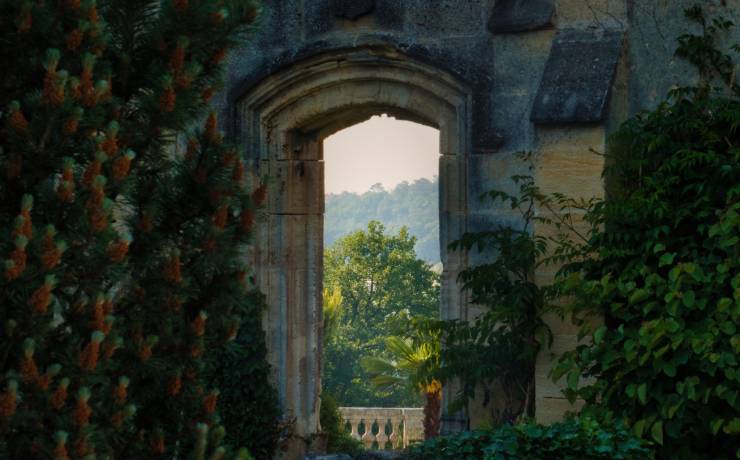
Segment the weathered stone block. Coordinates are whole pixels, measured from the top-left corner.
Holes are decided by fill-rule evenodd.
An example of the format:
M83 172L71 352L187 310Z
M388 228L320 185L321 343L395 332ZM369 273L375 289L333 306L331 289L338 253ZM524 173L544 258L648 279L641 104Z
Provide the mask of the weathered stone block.
M375 13L375 23L378 29L386 31L403 31L405 22L407 2L401 2L397 0L377 0L377 3Z
M597 152L604 153L606 142L606 132L603 126L595 125L584 125L580 126L564 125L556 126L541 126L537 127L537 134L538 150L542 151L566 153L573 152L585 152L593 149Z
M323 193L324 175L324 162L316 161L288 160L290 161L270 161L270 180L268 194L268 205L271 212L283 214L324 214L324 197Z
M304 16L303 24L305 36L309 38L314 38L327 33L334 29L336 22L335 16L332 12L333 4L333 0L312 0L308 2L303 2Z
M560 154L552 152L544 152L540 154L537 166L537 182L544 193L557 192L562 193L572 198L598 198L604 196L604 189L601 177L604 167L604 157L590 152L576 153L570 155Z
M468 155L468 209L473 212L487 212L504 207L501 201L493 202L488 199L481 199L484 194L493 190L501 190L513 194L516 190L515 185L511 180L512 175L524 173L514 154L500 154L490 155Z
M463 211L467 208L466 203L465 176L465 161L466 157L462 155L441 155L439 161L439 176L444 179L440 181L439 207L441 212L450 212L455 213Z
M489 24L489 29L493 34L520 32L535 30L551 26L554 9L553 0L497 0Z
M625 1L603 0L556 0L556 21L559 28L577 27L578 28L616 26L622 21L626 20Z
M376 0L334 0L332 6L332 11L336 17L353 21L374 11L376 4Z
M615 30L597 31L568 29L560 31L556 37L531 114L531 120L540 124L575 123L595 123L604 119L610 89L615 76L617 64L622 47L623 33Z
M455 212L448 212L444 211L440 213L440 254L441 260L446 269L458 269L462 267L464 258L459 251L451 251L448 246L453 241L459 239L466 230L466 218L465 213Z
M309 160L314 161L323 160L323 140L320 139L312 133L307 134L300 132L294 131L289 134L291 138L289 143L290 149L287 158L297 160Z
M269 218L269 226L271 230L268 262L270 266L294 269L307 269L320 270L321 263L319 247L322 243L321 237L323 233L323 216L316 214L306 215L284 214L271 214Z
M573 198L600 198L604 196L604 187L602 176L605 164L605 158L603 154L606 138L605 130L601 127L554 127L538 129L539 150L536 162L536 180L539 187L546 193L560 193Z
M264 8L263 13L260 17L255 39L257 49L267 49L291 44L301 39L303 16L303 9L301 4L302 0L283 0L272 3L269 8ZM247 49L255 48L251 43ZM245 51L239 51L239 55Z
M441 276L441 306L440 317L444 320L453 320L457 319L464 320L469 320L468 311L468 304L467 293L463 291L461 283L458 279L459 275L459 270L445 268Z
M409 27L420 35L475 35L484 31L484 20L487 16L488 0L468 0L464 1L454 0L434 0L433 5L427 0L406 0L410 4L408 10L408 19Z
M566 413L578 413L583 406L583 402L577 400L575 404L571 404L566 398L536 398L535 405L537 409L536 416L536 422L543 424L550 424L562 421Z
M518 93L524 91L536 93L552 47L553 38L557 35L554 30L543 30L527 34L519 34L496 37L493 44L495 65L496 87L500 90L505 88Z

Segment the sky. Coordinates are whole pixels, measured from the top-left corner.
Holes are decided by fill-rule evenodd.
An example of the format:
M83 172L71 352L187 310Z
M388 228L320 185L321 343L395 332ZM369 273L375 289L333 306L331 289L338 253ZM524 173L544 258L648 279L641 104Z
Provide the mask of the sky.
M439 141L439 130L411 122L399 120L384 115L373 117L369 120L338 132L324 140L325 186L325 194L337 194L346 191L360 193L368 191L373 184L380 183L389 190L404 181L411 181L423 178L431 179L438 175Z

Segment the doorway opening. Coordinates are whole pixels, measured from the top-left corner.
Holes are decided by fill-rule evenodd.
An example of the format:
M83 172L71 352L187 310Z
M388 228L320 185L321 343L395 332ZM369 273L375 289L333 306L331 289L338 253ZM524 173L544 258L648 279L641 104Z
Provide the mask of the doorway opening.
M292 437L287 448L297 459L321 428L319 422L323 337L323 293L324 177L323 140L333 134L383 113L404 120L420 123L439 129L439 241L442 248L465 232L468 219L468 167L471 149L472 98L470 89L446 71L411 58L388 46L362 46L325 53L304 59L274 73L246 91L238 104L236 134L244 143L255 183L265 176L270 177L266 214L255 233L255 242L250 256L256 269L255 278L267 301L267 309L263 318L268 350L268 359L273 367L273 378L286 423L290 423ZM440 282L440 315L442 319L468 318L468 306L456 277L467 264L465 256L454 253L441 253L444 270Z
M383 114L335 133L323 141L325 193L323 282L324 346L321 423L329 438L329 447L339 443L345 448L350 436L368 448L398 448L423 439L423 408L425 401L415 380L425 362L422 353L438 349L438 343L412 341L414 322L439 319L440 278L442 271L439 232L439 131L432 127L393 118ZM344 427L332 425L337 418L344 420Z

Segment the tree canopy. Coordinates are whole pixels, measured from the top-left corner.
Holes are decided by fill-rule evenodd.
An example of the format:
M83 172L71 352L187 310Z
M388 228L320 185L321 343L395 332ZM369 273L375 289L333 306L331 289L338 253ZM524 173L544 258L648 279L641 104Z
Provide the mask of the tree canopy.
M324 259L324 284L330 293L340 292L342 304L334 334L326 339L324 389L335 396L342 405L395 405L419 403L416 395L372 388L369 377L360 368L360 358L369 355L377 356L385 353L385 338L405 331L411 317L436 317L438 313L439 295L439 277L426 262L417 258L414 247L416 241L404 226L395 236L386 234L385 227L377 221L371 221L365 230L355 232L342 238L326 251ZM336 299L336 295L329 295L328 299Z
M410 234L416 237L415 249L419 258L433 264L440 262L438 201L439 191L439 180L436 178L432 180L422 179L411 182L403 182L391 190L385 190L379 183L363 194L348 193L326 195L325 231L325 247L329 247L349 233L364 229L369 221L378 220L390 230L397 231L403 226L407 226Z

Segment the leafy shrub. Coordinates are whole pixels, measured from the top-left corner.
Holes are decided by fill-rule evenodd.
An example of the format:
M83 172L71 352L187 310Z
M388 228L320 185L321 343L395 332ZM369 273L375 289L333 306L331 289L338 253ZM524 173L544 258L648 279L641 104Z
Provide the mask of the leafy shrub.
M266 347L261 322L261 317L265 307L264 295L253 291L250 295L250 301L241 305L243 319L236 338L213 362L210 376L215 387L219 388L220 414L224 425L228 427L226 439L230 445L247 447L256 460L271 460L278 442L280 414L276 390L268 382L270 367L266 360Z
M453 436L437 438L410 448L405 458L411 460L547 460L551 459L566 460L624 459L635 460L646 460L654 458L648 446L633 435L624 427L603 427L592 419L582 418L547 426L530 423L515 425L505 425L495 430L466 432Z
M688 12L703 24L706 36L682 37L681 55L692 56L695 63L708 62L702 70L706 84L674 92L672 100L625 123L611 142L610 199L591 208L588 217L598 226L603 225L580 250L586 260L572 265L563 280L563 293L574 298L568 309L576 316L596 313L605 317L605 324L595 329L584 326L583 334L591 339L564 356L553 376L566 376L569 397L586 399L588 409L629 422L637 435L648 437L660 444L659 459L740 458L740 332L740 132L740 105L737 98L740 93L727 69L725 56L703 60L696 54L711 46L728 23L721 20L708 22L696 8ZM726 79L730 92L716 94L709 82ZM578 385L583 375L593 377L587 385Z
M541 195L532 176L515 176L511 179L519 188L517 196L498 190L487 192L482 198L493 202L500 201L521 215L522 226L516 229L508 225L499 225L481 232L465 233L460 240L452 242L449 249L468 252L476 251L487 256L496 255L492 260L464 269L459 277L473 304L485 307L485 311L472 321L452 320L420 322L418 326L428 334L433 332L441 338L440 365L435 377L444 383L454 381L462 388L450 409L461 409L476 395L476 391L483 388L485 404L492 420L497 425L515 422L521 418L534 415L534 371L536 357L542 345L549 341L551 333L542 319L548 300L545 290L536 283L533 274L546 253L546 239L532 234L532 225L537 222L535 206ZM529 154L522 154L522 159L532 171L533 166Z
M334 397L324 392L321 397L320 420L322 430L327 436L327 453L343 453L352 455L356 455L362 452L363 446L361 442L355 439L346 431L344 422L339 411L339 407Z

